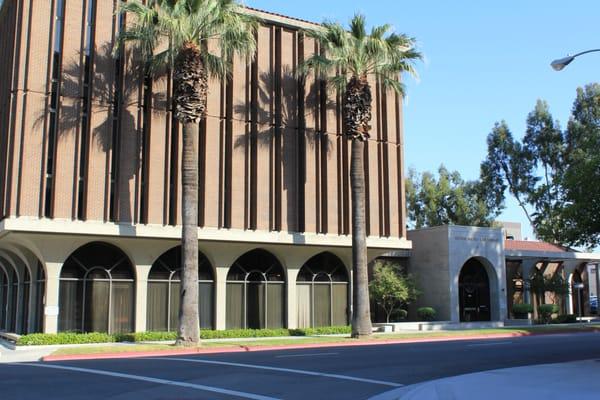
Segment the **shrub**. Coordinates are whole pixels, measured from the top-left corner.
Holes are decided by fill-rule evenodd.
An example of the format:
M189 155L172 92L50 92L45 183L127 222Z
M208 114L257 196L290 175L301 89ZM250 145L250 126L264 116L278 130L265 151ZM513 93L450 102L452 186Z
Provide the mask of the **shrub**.
M163 331L164 332L156 331L149 331L147 332L140 332L124 334L116 334L117 341L120 342L126 341L129 342L154 341L171 341L177 339L177 332L173 331L169 332Z
M105 333L92 332L90 333L63 332L55 334L51 334L37 333L24 335L19 338L16 345L46 345L69 344L105 343L116 342L116 336Z
M399 321L406 320L408 313L406 310L402 309L400 309L393 314L392 319L395 321Z
M528 315L528 314L533 312L533 306L530 304L525 303L521 304L513 304L512 310L515 317L515 318L520 319L526 319Z
M559 315L551 320L551 323L555 324L572 323L576 323L577 321L577 316L573 314L567 314L563 315Z
M430 307L421 307L417 309L417 315L419 319L420 320L427 321L431 321L435 320L436 316L436 312L434 308Z
M550 322L552 317L552 314L554 314L558 312L558 306L554 304L543 304L539 306L538 305L538 310L540 322L546 324Z

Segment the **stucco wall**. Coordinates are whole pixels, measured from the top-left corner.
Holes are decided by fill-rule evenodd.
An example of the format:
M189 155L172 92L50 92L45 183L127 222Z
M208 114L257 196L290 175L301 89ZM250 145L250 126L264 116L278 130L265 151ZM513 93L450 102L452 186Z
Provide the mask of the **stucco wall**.
M448 233L447 227L443 226L418 230L408 231L407 236L412 242L413 248L410 260L410 272L416 276L418 286L423 293L411 307L412 314L419 307L427 306L435 308L437 312L437 320L450 320L451 312L450 301L450 278L449 274Z

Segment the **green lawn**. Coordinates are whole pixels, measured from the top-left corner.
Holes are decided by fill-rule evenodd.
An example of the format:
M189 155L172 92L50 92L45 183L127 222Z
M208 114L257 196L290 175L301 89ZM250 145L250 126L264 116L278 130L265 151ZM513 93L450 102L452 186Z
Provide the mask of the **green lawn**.
M369 341L377 342L389 340L439 338L444 338L504 334L525 335L545 333L580 332L600 332L600 324L575 324L563 326L551 325L535 326L524 328L506 328L445 331L435 331L386 334L375 334ZM254 339L243 339L232 341L204 341L197 349L216 348L275 346L292 346L302 344L321 344L325 343L334 344L341 344L350 343L355 340L345 336L320 336L318 337L300 337L296 339L278 338L258 340ZM68 347L56 350L52 355L76 355L110 353L159 351L170 351L178 348L171 344L141 344L110 344L94 346Z

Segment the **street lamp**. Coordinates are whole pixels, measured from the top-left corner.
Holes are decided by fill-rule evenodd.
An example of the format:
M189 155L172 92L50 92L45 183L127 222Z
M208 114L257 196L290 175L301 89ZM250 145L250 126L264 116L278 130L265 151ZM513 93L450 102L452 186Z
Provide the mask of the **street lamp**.
M561 71L563 69L569 64L577 57L581 55L593 52L600 52L600 49L590 49L592 50L587 50L576 54L571 56L569 56L552 61L550 65L553 69L557 71Z

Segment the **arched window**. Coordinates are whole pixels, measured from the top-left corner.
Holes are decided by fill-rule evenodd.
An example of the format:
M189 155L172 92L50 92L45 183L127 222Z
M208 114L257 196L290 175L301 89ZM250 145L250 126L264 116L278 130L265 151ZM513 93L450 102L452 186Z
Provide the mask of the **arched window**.
M19 282L18 275L15 269L13 267L11 274L11 290L10 313L10 319L9 332L16 332L17 324L18 307L19 291Z
M180 245L162 254L153 264L149 274L148 282L147 313L147 331L172 331L177 329L180 300L180 274L182 266ZM198 274L199 296L198 301L200 324L201 329L214 329L214 281L212 267L205 255L199 252L198 257Z
M346 268L340 259L331 253L322 253L313 257L304 264L299 273L297 281L298 328L328 326L340 326L348 324L348 287L349 281Z
M134 314L134 279L133 266L125 254L115 246L100 242L94 242L83 246L74 252L63 264L60 277L59 310L59 331L94 332L133 332Z
M9 283L8 276L3 268L0 268L0 330L6 330L7 324L7 315L8 303Z
M41 262L37 261L34 286L33 292L35 293L35 306L34 310L35 314L34 323L35 324L30 331L33 332L42 332L43 330L44 304L45 306L45 274L44 269Z
M31 282L31 276L27 268L25 266L24 273L24 277L20 292L21 303L20 310L22 310L20 314L21 319L19 333L21 334L28 333L28 328L29 310Z
M285 281L283 268L276 258L266 251L257 249L249 252L238 258L230 268L227 279L226 329L249 329L280 328L284 326L284 287Z

